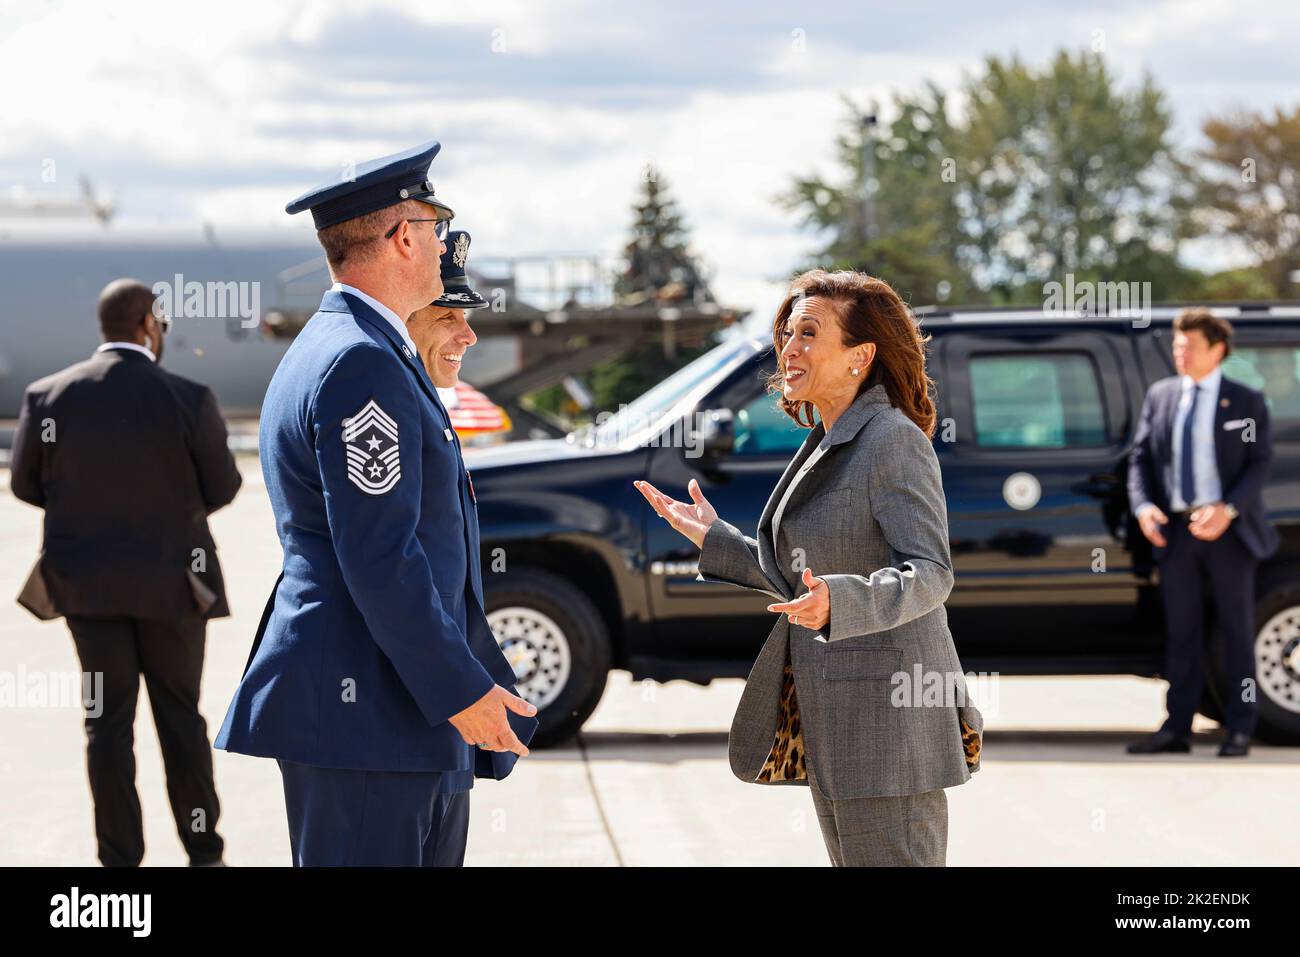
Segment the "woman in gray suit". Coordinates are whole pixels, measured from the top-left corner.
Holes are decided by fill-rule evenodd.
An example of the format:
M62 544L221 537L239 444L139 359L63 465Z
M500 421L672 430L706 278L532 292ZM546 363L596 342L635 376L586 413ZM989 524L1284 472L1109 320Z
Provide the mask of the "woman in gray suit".
M944 865L947 856L947 787L963 784L978 767L983 718L970 700L942 605L953 584L944 495L932 441L936 418L924 353L925 341L907 307L887 283L861 273L813 270L796 278L776 315L772 333L779 366L772 383L782 409L810 432L766 503L755 540L718 517L694 479L689 486L690 502L675 501L644 481L636 485L659 515L700 548L700 578L754 588L776 599L767 609L780 615L753 667L732 724L728 754L733 772L748 783L809 785L827 848L834 865Z

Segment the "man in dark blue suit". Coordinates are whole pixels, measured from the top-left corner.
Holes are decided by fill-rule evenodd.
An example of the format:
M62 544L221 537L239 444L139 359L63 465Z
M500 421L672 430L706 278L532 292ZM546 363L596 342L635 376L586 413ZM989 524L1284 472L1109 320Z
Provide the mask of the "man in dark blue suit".
M441 294L439 260L452 211L435 198L427 170L440 145L433 143L358 166L347 180L314 189L285 207L290 214L310 208L335 284L285 355L268 388L259 427L263 471L284 552L283 572L267 606L250 659L215 745L227 750L279 760L295 865L456 865L463 861L469 791L445 786L450 778L507 776L536 727L535 708L513 693L514 678L483 613L476 512L458 438L410 339L404 320Z
M1256 563L1275 552L1280 537L1267 518L1261 494L1272 455L1268 408L1263 393L1222 376L1220 366L1231 350L1232 326L1206 309L1185 309L1174 322L1173 354L1179 375L1154 382L1146 397L1129 464L1128 487L1130 505L1157 560L1166 622L1167 719L1156 733L1128 747L1129 753L1190 752L1191 724L1205 683L1204 595L1210 593L1224 641L1226 734L1219 756L1245 756L1257 719L1254 660L1254 592Z

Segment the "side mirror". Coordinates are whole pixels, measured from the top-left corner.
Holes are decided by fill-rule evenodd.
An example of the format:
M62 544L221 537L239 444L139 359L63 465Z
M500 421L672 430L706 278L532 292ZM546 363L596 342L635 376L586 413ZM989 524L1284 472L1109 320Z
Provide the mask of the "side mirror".
M694 451L696 455L708 459L717 459L727 456L732 452L735 440L734 415L730 409L719 408L706 410L700 414L701 424L693 433L693 449L688 449L688 452Z

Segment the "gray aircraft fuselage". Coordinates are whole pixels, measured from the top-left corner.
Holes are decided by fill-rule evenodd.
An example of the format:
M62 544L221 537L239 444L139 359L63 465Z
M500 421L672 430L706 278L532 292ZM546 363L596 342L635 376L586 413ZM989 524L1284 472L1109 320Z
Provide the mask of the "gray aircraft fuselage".
M151 285L162 282L174 287L180 274L183 288L173 293L171 333L166 338L163 366L212 387L228 419L258 415L267 385L290 340L271 337L259 321L280 308L314 308L330 281L313 233L277 232L228 239L204 236L197 228L120 229L87 225L74 231L26 230L16 224L0 224L0 419L16 419L26 385L89 356L100 342L95 303L100 290L111 280L129 275ZM191 295L188 305L182 293L213 284L229 289L233 282L243 294L243 305L252 305L254 288L260 315L253 318L224 307L239 302L238 293L224 301L218 292L216 314L210 315Z

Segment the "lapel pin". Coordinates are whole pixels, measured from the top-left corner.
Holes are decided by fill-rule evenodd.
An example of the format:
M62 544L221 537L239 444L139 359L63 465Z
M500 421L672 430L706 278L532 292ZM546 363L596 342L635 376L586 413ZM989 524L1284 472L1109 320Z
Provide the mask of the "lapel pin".
M453 441L453 434L451 428L444 428L444 435L447 441Z
M1229 400L1226 398L1222 398L1220 401L1220 406L1226 409L1229 405Z
M407 346L403 344L402 349L403 353L408 359L412 357L412 354Z

